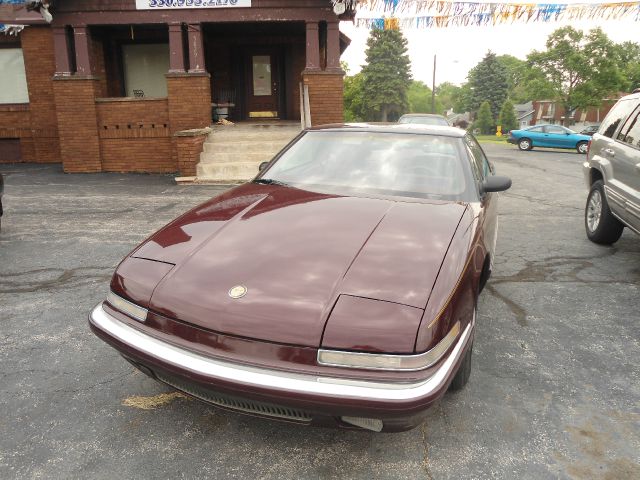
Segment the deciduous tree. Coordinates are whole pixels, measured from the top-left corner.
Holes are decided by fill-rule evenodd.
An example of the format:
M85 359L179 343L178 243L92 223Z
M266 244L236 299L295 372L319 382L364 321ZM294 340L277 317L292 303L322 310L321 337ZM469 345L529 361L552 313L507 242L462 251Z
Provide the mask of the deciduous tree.
M601 105L603 99L623 87L625 83L617 63L618 59L615 45L600 28L592 29L588 34L568 26L555 30L548 38L546 43L547 51L533 51L528 57L530 64L542 71L553 95L550 99L558 101L565 110L565 124L568 124L569 118L575 109Z

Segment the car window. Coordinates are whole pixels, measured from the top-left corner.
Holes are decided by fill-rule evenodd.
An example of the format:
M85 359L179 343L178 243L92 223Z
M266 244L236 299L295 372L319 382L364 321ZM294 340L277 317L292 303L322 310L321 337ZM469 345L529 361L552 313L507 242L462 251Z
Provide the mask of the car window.
M446 119L438 117L428 117L404 117L399 120L399 123L404 124L413 124L434 125L438 125L447 126L449 125Z
M640 149L640 107L638 107L635 112L631 115L623 127L618 135L618 140Z
M620 125L628 116L633 110L637 103L631 100L633 99L620 100L612 109L606 117L601 126L599 132L603 135L612 138Z
M535 127L534 127L527 129L527 131L539 133L543 132L543 127L539 126Z
M562 134L564 135L568 131L559 126L550 125L546 127L545 128L547 133L556 134Z
M484 180L491 172L489 163L482 149L475 139L468 134L465 138L465 142L471 153L474 173L480 182Z
M465 157L461 139L438 135L343 131L307 132L286 151L276 161L259 179L266 181L272 180L300 188L340 194L355 194L360 193L462 201L472 201L478 198L470 169Z

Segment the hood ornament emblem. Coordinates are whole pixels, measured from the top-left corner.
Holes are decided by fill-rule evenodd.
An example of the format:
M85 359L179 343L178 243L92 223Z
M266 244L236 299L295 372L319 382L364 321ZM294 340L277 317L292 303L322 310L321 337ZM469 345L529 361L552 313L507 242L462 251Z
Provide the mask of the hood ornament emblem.
M235 286L229 290L228 294L230 298L235 299L239 299L245 296L248 292L248 290L246 286L242 285L237 285L239 286Z

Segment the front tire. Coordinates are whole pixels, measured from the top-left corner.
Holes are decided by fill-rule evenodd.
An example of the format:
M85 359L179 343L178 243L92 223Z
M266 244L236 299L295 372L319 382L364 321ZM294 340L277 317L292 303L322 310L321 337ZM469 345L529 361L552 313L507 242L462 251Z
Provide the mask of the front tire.
M531 140L527 138L523 138L518 141L518 148L522 151L528 151L532 149L533 147Z
M468 382L471 372L472 360L473 342L469 347L461 364L454 378L449 387L449 391L458 391L465 387Z
M588 150L588 142L584 141L583 141L581 142L580 142L576 145L576 149L579 154L587 154Z
M588 239L597 244L609 245L614 243L621 237L624 226L618 219L613 216L606 200L604 189L604 184L602 180L598 180L592 184L587 200L585 211L585 226Z

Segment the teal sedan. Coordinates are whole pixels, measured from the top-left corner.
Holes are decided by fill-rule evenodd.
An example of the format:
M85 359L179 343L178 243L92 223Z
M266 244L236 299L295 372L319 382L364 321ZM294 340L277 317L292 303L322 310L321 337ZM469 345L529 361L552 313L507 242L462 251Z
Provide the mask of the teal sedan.
M547 124L548 125L538 125L520 130L513 130L509 132L508 142L517 145L520 150L526 151L536 147L571 149L576 149L578 153L586 154L588 150L588 143L591 139L590 136L577 133L563 126Z

